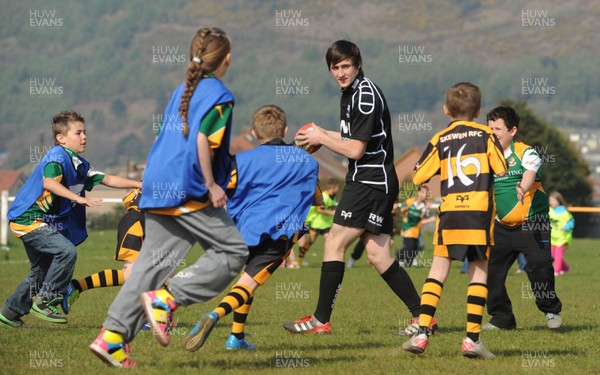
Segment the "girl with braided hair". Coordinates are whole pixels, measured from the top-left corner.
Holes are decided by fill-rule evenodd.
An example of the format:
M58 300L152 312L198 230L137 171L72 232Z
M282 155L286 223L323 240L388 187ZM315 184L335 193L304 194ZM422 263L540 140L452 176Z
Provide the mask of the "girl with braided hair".
M165 110L165 119L177 119L172 122L164 122L149 153L143 182L140 208L146 211L146 238L130 277L112 303L100 334L90 346L90 350L109 366L122 367L136 366L129 356L129 344L148 320L156 339L165 347L171 342L168 335L174 312L178 307L207 301L221 293L240 272L248 255L247 246L224 208L227 198L225 191L233 168L229 147L234 97L221 81L228 69L231 57L231 43L225 32L217 28L204 28L197 31L191 42L189 63L184 83L175 89ZM176 268L184 263L186 255L197 241L206 251L195 263L171 277Z

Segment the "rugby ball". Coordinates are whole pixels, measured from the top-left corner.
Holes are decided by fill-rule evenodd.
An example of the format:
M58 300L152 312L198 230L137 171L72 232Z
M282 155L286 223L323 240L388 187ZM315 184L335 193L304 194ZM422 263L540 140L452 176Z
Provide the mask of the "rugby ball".
M321 145L315 146L301 146L300 147L299 142L296 138L299 132L305 132L312 131L316 128L313 127L313 123L303 125L296 134L295 138L295 142L296 146L301 148L307 152L312 154L321 148Z

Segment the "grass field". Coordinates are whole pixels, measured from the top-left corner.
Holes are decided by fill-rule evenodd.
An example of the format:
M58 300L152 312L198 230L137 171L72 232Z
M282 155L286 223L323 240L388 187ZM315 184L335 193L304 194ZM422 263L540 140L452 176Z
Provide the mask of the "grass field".
M144 330L132 344L132 357L140 366L131 372L147 374L319 373L324 374L367 373L372 374L407 373L449 374L462 373L490 374L537 373L584 374L600 373L600 353L598 293L596 289L600 282L599 240L576 240L565 256L573 271L557 279L557 291L563 303L564 326L556 331L548 331L543 314L537 310L525 275L511 272L507 282L519 328L515 331L484 332L482 337L486 345L498 357L491 361L468 360L460 355L460 343L465 334L467 277L459 273L460 263L454 263L436 316L440 324L440 332L433 337L425 354L417 357L400 349L404 339L396 335L408 323L409 314L363 257L355 268L347 270L333 316L331 336L298 336L287 333L280 327L283 320L294 320L313 311L317 301L321 253L321 241L307 257L310 264L298 270L280 269L256 295L246 329L257 348L254 352L228 352L224 348L232 317L228 316L219 323L202 349L192 354L183 349L183 339L202 313L215 307L218 301L179 309L175 315L178 325L172 334L172 345L164 349ZM87 349L98 333L109 306L119 288L106 288L85 292L70 312L68 325L54 325L31 316L24 316L25 330L0 330L0 374L40 373L95 374L112 372ZM115 231L92 232L89 239L80 248L75 277L82 277L106 268L121 267L113 259ZM5 300L27 273L29 265L20 241L10 237L10 253L0 253L0 299ZM409 268L410 274L419 292L429 268ZM419 260L422 265L430 264L431 244ZM190 265L202 251L195 247L185 262Z

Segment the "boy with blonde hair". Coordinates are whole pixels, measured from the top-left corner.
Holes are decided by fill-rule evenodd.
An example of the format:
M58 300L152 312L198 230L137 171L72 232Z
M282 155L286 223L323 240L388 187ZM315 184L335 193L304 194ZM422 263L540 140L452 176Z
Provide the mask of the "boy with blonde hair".
M444 112L452 121L447 128L434 135L415 167L413 179L414 184L423 184L439 173L441 178L441 190L443 202L440 206L434 237L434 256L430 271L422 290L419 329L403 346L404 350L417 354L423 353L427 346L430 334L429 325L434 316L452 260L469 260L469 284L467 292L467 335L462 344L462 353L464 357L489 359L495 357L485 347L479 337L487 295L487 265L492 237L495 212L493 192L493 175L505 175L507 167L499 141L488 126L472 122L481 112L481 93L478 87L470 83L462 82L453 86L447 91Z
M186 338L185 347L188 351L198 350L204 343L218 321L231 312L234 313L232 329L226 344L226 350L252 350L255 346L245 340L244 327L252 303L255 290L266 282L273 273L286 258L304 224L305 219L312 204L321 205L321 190L317 188L318 164L314 158L300 148L284 143L283 138L287 131L286 116L282 109L274 105L265 105L256 110L252 118L252 135L262 143L259 147L236 155L236 182L235 192L227 204L227 209L249 248L250 255L246 263L245 271L229 293L212 312L205 313Z

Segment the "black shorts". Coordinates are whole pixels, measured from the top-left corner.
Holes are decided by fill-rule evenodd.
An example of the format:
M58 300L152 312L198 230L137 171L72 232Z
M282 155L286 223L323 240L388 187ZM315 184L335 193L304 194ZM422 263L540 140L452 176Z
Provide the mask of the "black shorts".
M315 236L318 235L323 235L327 234L330 230L330 226L329 228L321 229L317 229L311 228L310 230L315 233L314 234Z
M263 285L272 274L287 257L292 246L292 242L286 239L280 239L276 240L268 239L263 241L259 245L249 247L249 255L244 272L253 278L258 284Z
M483 260L489 260L490 248L492 246L486 245L467 245L458 244L454 245L434 245L434 256L438 256L450 258L454 260L464 261L466 257L467 261Z
M393 231L393 217L392 212L395 196L388 195L382 192L360 183L349 182L345 187L334 215L334 223L342 226L358 228L362 228L376 235L381 233L392 235Z
M420 250L419 245L419 240L420 239L416 238L403 237L403 246L402 250L405 251L409 252L412 254L414 254Z

